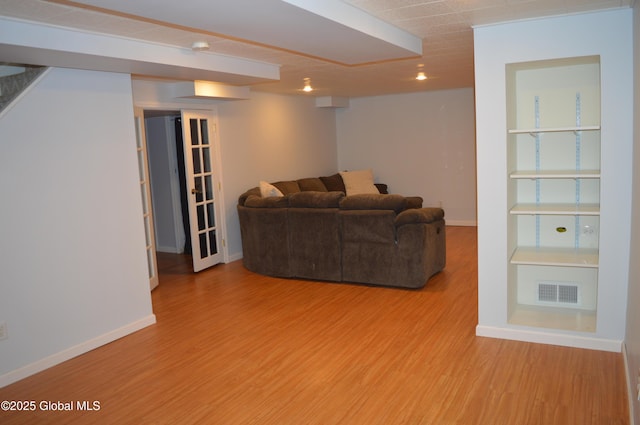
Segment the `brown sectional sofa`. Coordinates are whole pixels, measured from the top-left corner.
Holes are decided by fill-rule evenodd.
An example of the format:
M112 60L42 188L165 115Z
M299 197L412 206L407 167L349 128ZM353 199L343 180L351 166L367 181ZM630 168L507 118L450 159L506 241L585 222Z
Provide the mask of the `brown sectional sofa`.
M240 196L238 205L243 251L243 263L248 270L271 276L357 283L408 288L422 288L431 276L445 267L445 230L444 211L439 208L422 208L422 199L386 193L386 185L376 184L380 194L362 194L347 196L340 174L330 176L272 183L284 196L262 198L258 187L249 190Z

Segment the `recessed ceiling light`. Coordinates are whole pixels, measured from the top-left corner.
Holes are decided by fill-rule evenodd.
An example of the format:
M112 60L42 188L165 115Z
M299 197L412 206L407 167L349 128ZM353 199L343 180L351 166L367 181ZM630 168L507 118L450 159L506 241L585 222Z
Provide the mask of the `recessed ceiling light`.
M304 78L304 86L302 90L306 92L310 92L314 89L311 86L310 82L310 78Z
M423 65L422 63L418 65L418 72L416 78L416 80L422 81L427 79L427 77L424 72L423 67L424 69L424 63Z
M210 46L209 45L207 41L197 41L192 44L191 49L194 51L203 51L208 50Z

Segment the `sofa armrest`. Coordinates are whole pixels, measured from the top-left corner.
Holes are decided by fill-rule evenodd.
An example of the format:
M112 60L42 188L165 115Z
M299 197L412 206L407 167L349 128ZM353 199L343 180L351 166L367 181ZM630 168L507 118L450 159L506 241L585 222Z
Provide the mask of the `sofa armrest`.
M408 224L430 223L444 219L444 210L440 208L415 208L413 209L408 209L398 214L395 220L396 227L399 227L403 225Z
M260 196L253 195L249 195L244 202L244 206L250 208L285 208L289 206L289 196L270 197L264 198Z
M253 188L248 190L241 195L239 197L238 201L238 205L244 206L245 203L248 197L253 195L259 197L261 197L260 187L255 187Z
M422 208L423 202L423 198L418 196L410 196L406 197L407 203L406 209Z

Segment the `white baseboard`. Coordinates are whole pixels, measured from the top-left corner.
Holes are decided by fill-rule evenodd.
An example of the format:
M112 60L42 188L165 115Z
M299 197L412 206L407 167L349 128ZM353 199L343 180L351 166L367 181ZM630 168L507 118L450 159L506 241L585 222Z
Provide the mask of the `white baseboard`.
M577 335L565 334L561 334L549 332L526 330L477 325L476 330L476 335L478 336L512 340L553 345L605 351L614 352L621 352L623 340L611 340Z
M37 373L75 357L90 351L100 346L107 344L141 329L156 323L156 316L152 314L122 327L79 344L20 368L12 371L0 376L0 388L1 388Z
M461 226L476 227L477 225L477 221L473 220L448 220L445 215L445 222L447 226Z
M228 260L227 262L231 262L235 261L240 260L243 258L243 253L241 252L239 253L237 253L229 255Z
M158 252L176 254L182 254L184 251L178 248L179 247L167 246L156 246L156 251Z

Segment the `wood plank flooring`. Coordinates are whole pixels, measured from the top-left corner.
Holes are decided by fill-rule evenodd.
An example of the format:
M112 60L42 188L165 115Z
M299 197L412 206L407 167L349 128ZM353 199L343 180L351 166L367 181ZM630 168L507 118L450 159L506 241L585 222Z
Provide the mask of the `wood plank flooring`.
M494 425L545 424L628 424L627 395L621 354L476 337L477 311L477 264L475 227L447 227L447 267L420 291L271 278L247 272L238 261L195 274L190 272L189 257L160 255L161 284L152 294L157 324L4 388L0 389L0 400L99 401L100 411L72 411L0 412L1 424L107 424L369 424L481 424Z

